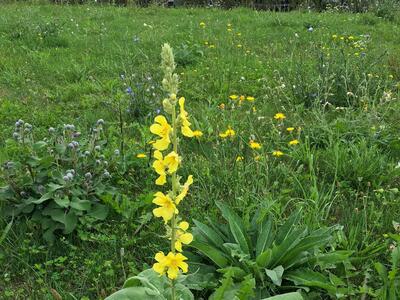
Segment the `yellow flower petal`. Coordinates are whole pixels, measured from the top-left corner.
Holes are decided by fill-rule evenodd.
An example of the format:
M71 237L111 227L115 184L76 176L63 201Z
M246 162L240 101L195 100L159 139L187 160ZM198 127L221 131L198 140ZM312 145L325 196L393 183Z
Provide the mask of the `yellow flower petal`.
M186 244L190 244L193 240L193 235L190 233L183 233L185 234L180 235L179 240L181 243Z
M178 224L178 228L183 229L181 230L186 231L189 227L189 223L185 221L183 221Z

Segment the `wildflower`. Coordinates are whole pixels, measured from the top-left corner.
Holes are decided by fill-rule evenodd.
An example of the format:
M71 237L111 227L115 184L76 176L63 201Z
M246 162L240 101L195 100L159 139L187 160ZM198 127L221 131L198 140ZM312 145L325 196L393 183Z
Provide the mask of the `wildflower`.
M215 48L215 45L214 44L210 44L209 47L210 48ZM194 71L197 72L197 70Z
M180 158L176 152L172 151L164 158L164 163L165 165L168 169L168 173L171 174L176 172L178 168L180 162Z
M230 95L229 97L231 100L235 100L238 99L238 95L232 94L234 95Z
M146 158L147 156L147 155L143 153L140 153L135 156L138 158Z
M237 44L237 48L242 48L242 45L241 44Z
M239 156L236 158L236 162L239 162L243 160L245 158L243 156Z
M160 207L153 209L153 212L154 216L158 217L162 217L165 223L172 219L174 213L178 213L178 211L175 205L175 204L169 196L161 192L156 192L158 193L154 194L155 197L152 202Z
M256 150L261 149L262 145L261 147L261 144L252 140L249 142L249 145L251 149L255 149Z
M200 22L199 25L201 28L205 28L206 24L204 22Z
M157 149L154 153L154 158L156 159L153 163L153 167L159 176L156 181L156 185L164 185L166 182L166 170L165 172L166 167L164 161L164 159L162 153L158 150Z
M245 100L245 96L241 95L239 98L240 102L243 102Z
M157 135L161 138L156 141L153 145L154 148L161 151L167 149L171 141L170 140L170 134L172 130L171 126L168 123L165 117L161 115L159 115L155 117L155 124L150 125L150 130L153 134Z
M252 110L254 114L257 110L255 106L253 106L252 109Z
M331 36L333 37L331 38L336 39L337 37L337 35L335 34Z
M287 117L282 113L276 113L274 116L275 119L278 120L283 120Z
M220 137L222 138L233 137L235 135L235 131L229 127L225 132L219 134Z
M226 104L222 103L218 106L221 110L225 109L225 105Z
M189 223L185 221L179 222L176 234L175 249L180 252L182 252L182 244L190 244L193 240L193 236L191 233L185 232L187 231L189 227Z
M292 140L289 142L289 145L295 145L299 144L299 141L296 139Z
M193 137L199 137L203 136L203 135L202 131L198 130L194 130L196 131L193 131Z
M251 96L247 96L246 99L247 101L252 102L256 99L255 98Z
M175 254L170 251L166 257L163 252L159 252L154 256L157 262L153 266L153 270L161 275L167 273L169 278L173 280L177 278L180 269L185 274L188 270L188 264L184 261L188 259L180 253Z
M228 28L227 31L230 32L233 30L230 28Z
M283 155L283 152L282 152L278 150L274 151L273 151L272 155L276 157L279 157Z
M289 132L295 131L293 130L296 128L293 127L289 127L285 129Z
M182 187L182 188L179 195L176 197L175 202L178 205L186 196L189 190L190 185L193 183L193 176L191 175L189 175L188 178L185 183Z
M185 98L183 97L182 96L179 100L180 112L179 117L180 115L181 127L181 131L184 136L189 137L193 137L193 132L190 127L191 124L188 119L188 114L185 110L184 108Z

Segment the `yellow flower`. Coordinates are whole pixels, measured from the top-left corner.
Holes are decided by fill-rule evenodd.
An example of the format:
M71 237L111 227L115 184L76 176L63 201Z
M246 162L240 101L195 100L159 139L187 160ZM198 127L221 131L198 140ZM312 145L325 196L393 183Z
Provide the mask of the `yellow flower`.
M220 137L223 138L231 137L235 136L235 131L229 127L225 132L219 134Z
M158 175L160 175L157 179L155 183L158 185L164 185L166 182L166 170L165 172L166 167L164 161L164 159L162 153L158 150L157 149L154 153L154 158L156 159L153 163L153 165L152 165Z
M286 118L286 116L282 113L276 113L274 116L275 119L278 120L282 120Z
M336 39L337 37L337 35L335 34L331 36L333 37L331 38Z
M140 153L135 156L138 158L146 158L147 156L147 155L143 153Z
M159 115L155 117L155 124L151 125L150 127L150 131L154 134L159 135L157 136L162 137L156 141L153 145L154 148L161 151L167 149L170 143L170 134L172 130L171 126L168 123L165 117L161 115Z
M227 27L231 27L232 25L233 24L229 23L228 22Z
M187 231L189 227L189 223L185 221L183 221L179 223L178 226L176 233L176 237L175 248L177 251L182 252L182 244L188 245L189 244L193 241L193 235L190 233L185 232Z
M169 278L173 280L177 278L180 269L183 273L187 273L188 269L188 264L184 261L188 259L180 253L175 254L170 251L166 257L163 252L158 252L155 257L157 262L153 266L153 270L161 275L167 273Z
M196 130L194 131L193 132L193 137L199 137L203 136L203 134L200 130Z
M274 151L273 151L272 155L276 157L279 157L283 155L283 152L282 152L278 150Z
M256 99L255 98L251 96L247 96L246 99L248 101L252 102Z
M293 127L289 127L285 129L289 132L295 131L293 130L296 128Z
M239 162L243 160L245 158L243 156L239 156L236 158L236 162Z
M200 27L205 28L206 24L204 22L200 22L199 25Z
M239 98L240 102L243 102L245 100L245 96L241 95Z
M215 48L215 45L212 44L208 47L211 48ZM198 70L194 71L197 72L197 71Z
M296 139L292 140L289 142L289 145L295 145L299 144L299 141Z
M164 158L164 164L168 169L168 173L171 174L176 172L178 168L180 162L180 158L178 154L176 152L172 151Z
M254 114L257 110L255 106L253 106L252 109L252 110Z
M153 214L157 217L161 217L163 218L165 223L172 219L173 215L178 213L178 211L174 203L171 198L167 195L166 195L161 192L158 192L154 195L155 197L152 202L160 207L153 209Z
M221 110L225 109L225 104L223 103L222 102L219 106L219 107Z
M255 150L260 149L261 149L262 145L261 147L261 144L252 140L250 140L249 145L251 149L257 149Z
M237 36L241 36L241 33L239 32L238 31Z
M239 97L237 95L233 94L234 95L230 95L229 97L231 100L235 100Z
M240 44L238 44L237 47L240 48L243 46Z
M178 205L186 196L189 190L190 185L193 183L193 176L191 175L189 175L187 181L185 183L182 187L179 195L176 197L175 202Z
M184 136L189 137L193 137L193 132L190 127L191 125L188 118L188 114L185 110L184 108L185 98L183 97L182 96L179 100L180 112L179 117L180 115L181 127L181 131Z
M233 30L230 28L228 28L227 31L230 32Z

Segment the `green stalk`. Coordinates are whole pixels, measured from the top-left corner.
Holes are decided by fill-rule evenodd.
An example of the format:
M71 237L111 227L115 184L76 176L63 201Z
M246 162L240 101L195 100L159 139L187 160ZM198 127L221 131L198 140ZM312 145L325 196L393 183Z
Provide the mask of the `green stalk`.
M172 118L172 123L173 133L172 140L173 150L176 154L178 149L177 140L177 134L176 109L176 105L175 103L173 107ZM176 215L174 211L174 213L171 220L171 251L174 255L175 253L176 231ZM175 199L177 195L177 175L175 171L172 175L172 195L173 199ZM175 280L171 280L171 299L174 300L176 299Z

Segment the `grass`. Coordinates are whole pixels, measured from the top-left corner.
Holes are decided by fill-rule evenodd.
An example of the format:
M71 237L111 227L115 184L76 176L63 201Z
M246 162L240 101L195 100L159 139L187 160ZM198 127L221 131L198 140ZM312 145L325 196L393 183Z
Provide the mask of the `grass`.
M362 249L392 230L392 221L398 220L400 172L399 112L400 48L399 23L386 21L369 14L291 12L287 13L260 12L244 9L227 11L207 9L122 8L106 6L2 5L0 14L0 163L9 159L10 152L5 146L16 120L20 118L34 125L36 138L45 137L48 127L74 123L85 133L100 118L106 119L111 144L118 148L117 134L120 121L115 113L122 110L117 99L125 99L127 86L131 86L140 104L123 111L128 147L145 152L150 135L147 129L161 103L160 47L166 41L174 47L181 83L181 94L185 96L195 127L204 131L204 137L185 144L186 172L196 178L195 186L182 212L190 218L203 219L218 216L214 201L224 201L247 216L256 209L267 210L282 218L299 205L308 211L303 221L312 227L338 223L344 226L351 250ZM152 208L146 206L127 219L115 214L108 221L79 232L79 237L62 237L50 248L41 240L34 223L27 221L14 222L1 247L0 260L4 271L0 279L0 291L8 299L51 299L51 288L67 299L103 298L123 283L125 273L135 273L145 262L150 264L161 240L155 230L157 222L138 219ZM155 188L151 177L136 181L138 188L130 200L137 203ZM254 96L256 101L240 105L229 98L232 94ZM217 135L229 127L236 131L235 139L222 139ZM247 146L250 139L261 142L262 148L256 152ZM278 122L273 117L279 111L286 115L284 122ZM279 149L285 154L279 158L273 157L272 152ZM290 147L288 142L296 137L301 143ZM353 48L351 36L363 46ZM284 129L294 126L296 131L289 133Z

